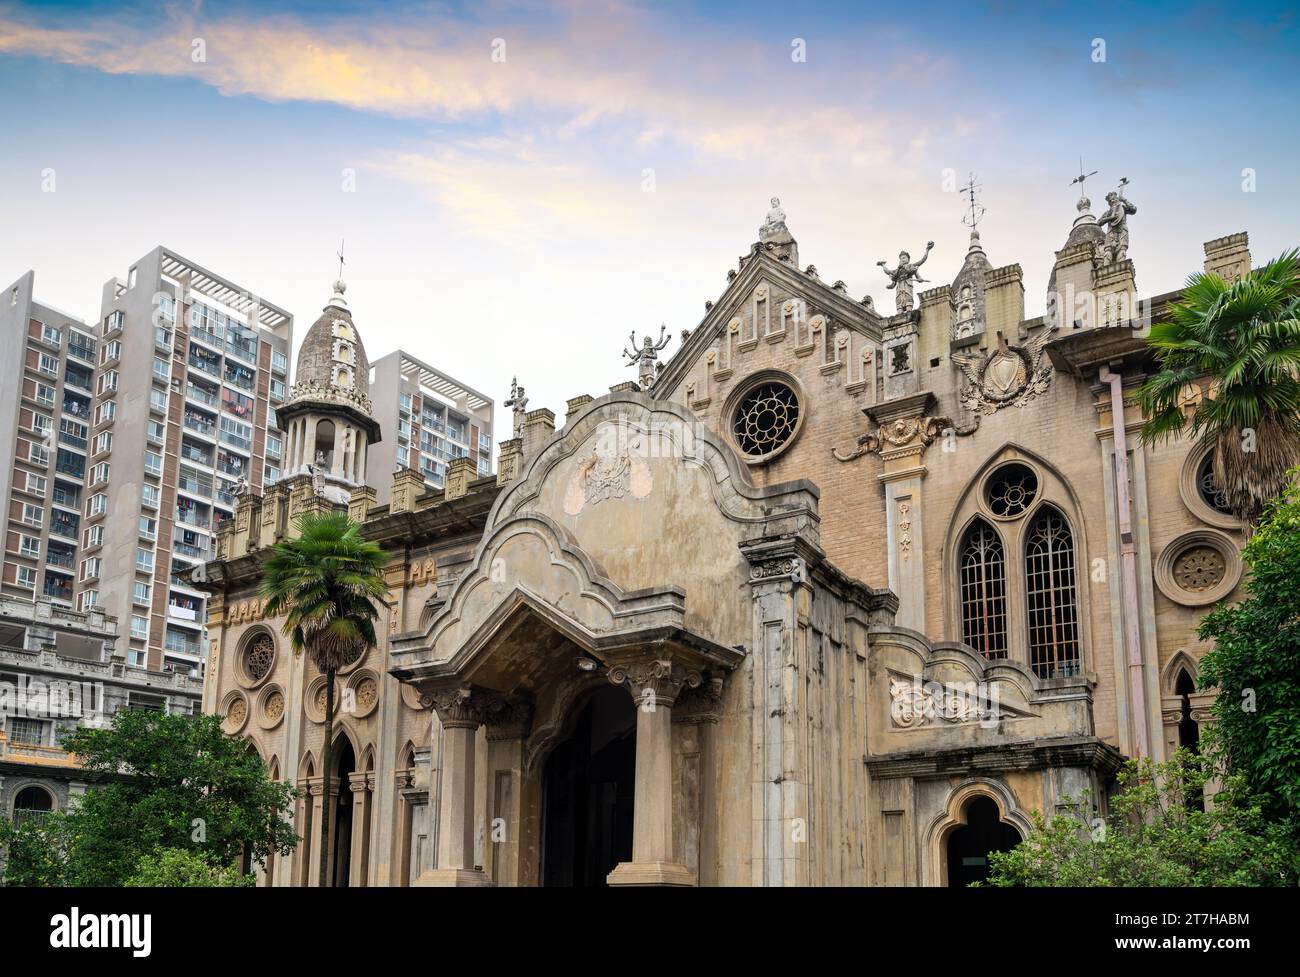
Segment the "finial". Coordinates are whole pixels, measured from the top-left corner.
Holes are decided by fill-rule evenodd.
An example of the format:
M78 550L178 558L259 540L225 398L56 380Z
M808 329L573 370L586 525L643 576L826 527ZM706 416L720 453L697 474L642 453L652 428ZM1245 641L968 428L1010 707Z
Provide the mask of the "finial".
M1082 158L1080 156L1079 163L1079 175L1072 180L1070 185L1078 184L1080 187L1080 199L1076 206L1080 213L1084 213L1090 209L1091 204L1084 191L1084 185L1087 179L1097 174L1096 170L1085 173Z

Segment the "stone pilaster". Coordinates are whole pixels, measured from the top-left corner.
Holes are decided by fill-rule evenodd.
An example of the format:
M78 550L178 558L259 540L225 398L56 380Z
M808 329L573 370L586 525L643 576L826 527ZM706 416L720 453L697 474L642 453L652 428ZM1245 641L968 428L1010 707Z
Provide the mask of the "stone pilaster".
M522 468L523 454L523 438L511 438L500 442L499 447L497 482L498 486L504 486L518 477Z
M355 522L364 523L370 510L375 504L377 496L375 490L367 486L353 488L349 496L348 513L349 519Z
M409 468L402 468L394 473L390 501L390 513L394 513L414 511L417 500L424 490L424 478L420 472Z
M476 467L474 461L467 457L457 457L450 462L445 482L444 499L449 500L461 498L468 494L469 483L476 473Z

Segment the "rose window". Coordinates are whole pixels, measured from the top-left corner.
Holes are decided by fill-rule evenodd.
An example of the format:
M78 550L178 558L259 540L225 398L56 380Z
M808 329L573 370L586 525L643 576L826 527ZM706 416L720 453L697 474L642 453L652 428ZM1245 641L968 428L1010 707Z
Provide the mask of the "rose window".
M256 683L260 681L269 674L274 660L274 643L269 635L262 634L249 645L244 656L244 670L249 680Z
M799 417L799 403L794 391L788 386L780 382L770 381L759 385L745 395L736 409L733 430L736 443L743 453L751 458L762 458L775 452L788 443L796 429Z
M1017 516L1026 511L1036 497L1038 488L1036 475L1028 467L1018 464L1012 464L999 469L990 480L986 488L986 500L990 510L997 516L1005 518Z
M1203 592L1216 586L1224 579L1226 568L1223 556L1216 548L1209 546L1194 546L1178 556L1173 569L1173 576L1179 587L1190 592Z

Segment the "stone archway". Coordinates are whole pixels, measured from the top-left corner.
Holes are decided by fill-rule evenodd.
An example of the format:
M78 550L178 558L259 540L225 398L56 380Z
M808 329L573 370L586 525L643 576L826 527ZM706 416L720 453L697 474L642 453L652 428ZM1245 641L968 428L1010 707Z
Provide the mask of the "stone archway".
M962 812L963 822L948 832L945 847L947 886L952 887L965 887L974 882L986 880L990 874L989 855L993 852L1009 851L1022 841L1022 835L1015 827L1002 820L997 803L988 795L978 794L967 801Z
M990 850L1008 850L996 846L1010 842L1009 848L1027 836L1031 828L1031 821L1018 807L1015 796L1006 784L994 778L976 777L965 781L950 792L945 809L931 821L925 835L922 875L923 884L931 886L961 886L969 882L951 878L949 858L954 849L958 858L986 858ZM996 812L996 823L1009 830L1005 832L989 823L992 812ZM974 826L975 831L957 835L958 830ZM975 863L965 866L971 870L980 868ZM973 826L969 819L972 813L977 817ZM955 850L952 843L955 835L957 839ZM971 804L979 802L972 811Z

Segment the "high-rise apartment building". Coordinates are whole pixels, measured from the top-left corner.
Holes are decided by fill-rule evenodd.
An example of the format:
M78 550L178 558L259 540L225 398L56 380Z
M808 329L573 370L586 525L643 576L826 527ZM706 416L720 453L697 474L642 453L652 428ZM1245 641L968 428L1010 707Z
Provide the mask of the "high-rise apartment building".
M0 431L11 463L0 466L0 496L6 517L5 550L0 590L6 597L44 598L79 611L102 610L121 621L121 643L128 664L152 669L193 670L204 660L205 599L184 574L214 556L216 526L233 515L236 496L246 489L258 491L279 477L284 444L274 409L286 398L293 318L287 312L161 246L132 265L125 280L114 278L104 285L99 322L94 327L33 298L34 273L30 271L7 289L0 303Z
M5 543L0 591L4 596L21 598L46 597L58 605L73 606L87 481L96 472L91 461L92 400L99 346L93 326L34 299L34 273L29 271L7 289L0 301L0 434L6 462L0 465L0 497L5 513Z
M279 477L284 441L274 409L286 398L293 316L242 287L161 246L132 265L126 278L107 281L102 296L88 475L85 480L78 585L81 607L99 606L120 620L128 663L153 668L198 668L204 657L205 601L188 579L188 570L214 557L216 527L233 516L236 498L242 491L259 491Z
M490 474L492 468L493 400L404 351L397 350L372 362L369 388L374 415L386 437L368 450L365 481L376 488L379 504L387 502L394 470L399 467L420 470L429 486L442 489L450 461L460 456L473 459L479 476Z

